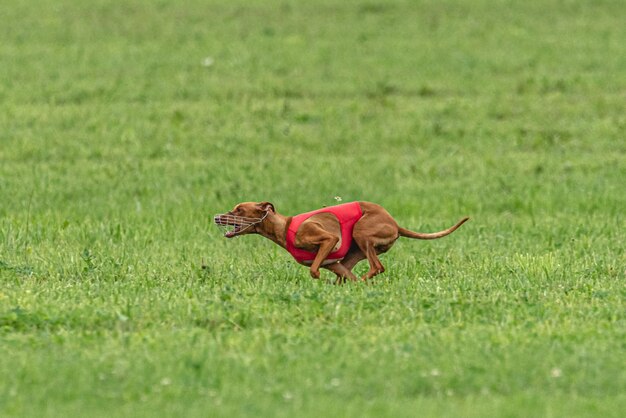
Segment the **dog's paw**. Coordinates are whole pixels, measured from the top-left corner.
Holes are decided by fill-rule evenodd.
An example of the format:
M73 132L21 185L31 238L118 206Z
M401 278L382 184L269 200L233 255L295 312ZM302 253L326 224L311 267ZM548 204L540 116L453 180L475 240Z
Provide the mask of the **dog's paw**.
M320 272L319 270L315 270L311 269L310 272L311 277L315 279L319 279L320 277Z

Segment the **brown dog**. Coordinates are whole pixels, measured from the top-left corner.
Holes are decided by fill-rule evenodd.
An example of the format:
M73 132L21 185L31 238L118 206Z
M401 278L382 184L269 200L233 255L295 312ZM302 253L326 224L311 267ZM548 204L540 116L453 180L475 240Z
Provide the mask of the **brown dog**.
M273 204L268 202L244 202L237 205L230 212L214 216L214 222L219 226L228 226L233 229L225 233L226 238L253 233L262 235L289 251L299 263L310 266L310 273L313 278L320 278L319 268L323 267L335 273L339 283L347 279L358 280L351 270L360 260L368 259L370 269L361 279L366 280L385 271L377 255L387 252L400 236L417 239L434 239L443 237L451 233L470 218L465 217L452 227L436 233L418 233L400 227L387 211L379 205L368 202L355 202L326 208L293 217L282 215L276 212ZM341 213L332 211L343 207L350 212Z

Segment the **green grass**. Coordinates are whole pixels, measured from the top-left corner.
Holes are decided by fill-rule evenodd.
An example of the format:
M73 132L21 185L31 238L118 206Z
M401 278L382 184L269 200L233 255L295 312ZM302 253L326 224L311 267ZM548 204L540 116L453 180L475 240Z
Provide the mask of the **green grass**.
M98 416L437 417L619 417L626 408L626 232L624 216L626 205L626 78L625 32L622 1L307 1L6 1L0 12L0 416ZM210 218L243 200L269 200L285 215L335 203L335 197L381 203L405 227L425 232L447 227L466 214L473 219L448 238L431 242L402 240L381 259L388 271L367 284L329 285L330 272L316 282L282 250L260 236L224 240Z

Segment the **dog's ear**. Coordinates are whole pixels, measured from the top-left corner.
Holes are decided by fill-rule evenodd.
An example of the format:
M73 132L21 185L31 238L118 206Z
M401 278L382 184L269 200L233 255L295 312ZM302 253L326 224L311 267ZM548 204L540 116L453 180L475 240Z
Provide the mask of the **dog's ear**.
M272 203L268 202L260 202L262 203L258 203L257 205L261 210L265 212L270 211L273 213L275 213L274 205Z

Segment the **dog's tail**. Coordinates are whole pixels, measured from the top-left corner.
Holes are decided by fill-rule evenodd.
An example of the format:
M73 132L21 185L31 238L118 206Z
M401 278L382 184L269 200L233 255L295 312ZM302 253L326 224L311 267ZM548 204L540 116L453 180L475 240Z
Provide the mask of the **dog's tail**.
M448 229L433 233L420 233L411 231L403 228L399 228L399 236L406 237L416 239L420 239L427 240L440 238L448 235L453 232L458 228L464 223L470 219L469 217L465 217L456 224Z

